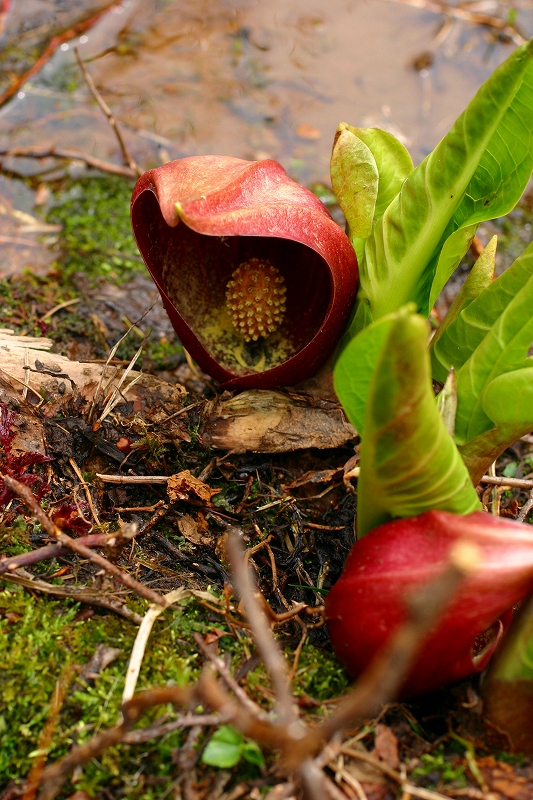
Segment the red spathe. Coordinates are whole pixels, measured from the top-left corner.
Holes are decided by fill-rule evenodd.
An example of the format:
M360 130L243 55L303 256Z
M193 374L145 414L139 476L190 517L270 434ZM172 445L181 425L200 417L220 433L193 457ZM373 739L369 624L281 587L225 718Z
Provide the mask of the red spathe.
M394 521L373 530L353 546L340 579L328 594L326 601L326 620L334 650L347 669L355 676L363 671L374 656L405 619L404 597L418 587L432 580L445 569L451 546L460 539L471 542L479 548L482 558L479 569L465 580L428 639L424 642L402 691L405 696L420 694L439 688L483 669L488 662L510 617L513 606L533 591L533 533L525 526L478 511L464 517L438 511L431 511L416 517ZM476 638L492 628L495 634L489 647L475 658Z
M132 223L139 250L157 286L176 332L199 366L229 388L267 388L295 384L315 374L333 350L348 322L358 283L357 259L349 240L314 194L291 180L276 161L250 162L224 156L200 156L177 160L143 174L134 188L131 207ZM266 368L257 370L231 358L234 336L224 320L224 299L227 282L239 264L253 257L268 259L281 272L287 287L287 313L282 329L275 339L279 352L269 368L268 353L269 341L265 339Z

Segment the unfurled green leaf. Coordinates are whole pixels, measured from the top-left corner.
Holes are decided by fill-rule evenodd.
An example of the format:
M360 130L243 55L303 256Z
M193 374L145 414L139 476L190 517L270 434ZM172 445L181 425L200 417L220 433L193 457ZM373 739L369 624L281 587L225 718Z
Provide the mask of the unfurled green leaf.
M483 411L492 423L490 429L471 439L459 447L462 456L473 481L476 485L490 466L506 448L522 436L533 430L533 365L525 368L502 374L488 384L482 395L482 403Z
M437 147L406 179L400 192L390 204L367 240L363 259L360 264L361 296L368 299L373 319L383 316L413 300L423 315L428 313L430 298L447 279L454 267L460 236L452 240L446 259L439 264L439 257L448 238L460 229L508 212L516 203L528 182L533 166L533 41L516 50L493 74L478 92L468 107ZM438 281L434 283L438 268Z
M480 303L477 316L474 310L466 311L476 298L493 283L497 239L495 235L481 253L459 291L444 320L431 341L431 351L433 376L436 380L445 381L450 368L459 369L468 358L479 341L479 330L488 330L492 304L486 302L487 294ZM476 330L469 330L474 325Z
M358 532L360 536L395 517L411 517L434 508L464 515L480 507L479 502L465 466L438 412L432 388L427 341L428 329L423 319L406 308L396 314L377 359L367 392L361 451L358 491ZM366 390L353 391L357 406ZM343 370L349 371L347 350ZM361 413L358 406L356 417Z
M410 154L401 142L389 132L378 128L357 128L346 125L344 126L361 140L370 150L377 166L379 180L374 215L374 222L381 218L386 209L399 192L404 181L414 168Z
M449 435L453 438L455 431L455 421L457 409L457 394L455 372L452 366L448 375L442 390L437 397L437 408Z
M433 307L440 293L450 277L461 262L469 248L475 235L477 228L477 224L473 224L458 229L447 238L438 257L436 268L431 287L428 311Z
M533 596L520 609L493 660L483 684L484 715L495 728L506 735L511 749L529 753L533 752L533 741L531 733L531 720L533 713Z
M375 366L383 348L384 343L390 332L391 327L395 320L394 315L390 315L365 328L351 341L337 361L334 373L334 387L348 418L359 434L363 436L365 413L368 393Z
M484 393L491 382L500 376L523 368L533 337L533 276L531 276L518 293L505 307L468 360L457 373L458 407L456 421L456 442L462 445L491 429L494 422L484 409ZM506 422L511 423L513 418L507 413ZM533 424L533 406L531 412L531 419ZM507 403L506 399L502 398L502 402ZM533 257L533 246L530 253ZM483 294L477 300L482 300Z
M371 233L378 190L378 169L371 151L353 132L353 130L341 122L335 137L330 166L332 186L348 224L350 237L366 239Z

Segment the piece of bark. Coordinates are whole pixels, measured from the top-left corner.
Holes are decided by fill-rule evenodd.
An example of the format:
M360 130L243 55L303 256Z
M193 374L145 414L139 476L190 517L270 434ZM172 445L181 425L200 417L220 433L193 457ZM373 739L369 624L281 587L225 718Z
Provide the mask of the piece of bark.
M310 448L335 448L345 444L356 436L356 431L347 421L340 406L330 401L320 401L304 395L290 396L278 391L255 390L243 392L229 398L222 397L213 401L207 406L200 432L201 439L204 445L242 453L247 451L264 452L285 452Z

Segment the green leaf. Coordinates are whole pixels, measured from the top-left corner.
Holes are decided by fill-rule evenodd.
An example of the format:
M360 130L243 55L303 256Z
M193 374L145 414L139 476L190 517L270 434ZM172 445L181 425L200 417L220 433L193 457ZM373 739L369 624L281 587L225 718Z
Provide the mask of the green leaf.
M390 315L363 329L349 344L342 353L336 364L334 372L334 387L349 420L356 429L359 435L363 435L365 414L368 393L375 366L395 319L395 315Z
M352 312L351 318L339 344L338 351L339 356L350 343L357 334L373 322L368 301L364 300L358 301L357 299Z
M337 130L334 142L330 167L332 186L349 227L350 235L355 238L367 238L371 233L378 190L378 170L371 150L342 122Z
M459 229L508 212L517 202L529 179L533 166L533 41L516 50L493 74L481 88L450 131L431 153L406 179L401 190L377 223L366 243L364 257L360 264L361 296L368 298L374 320L413 300L424 315L429 312L429 301L440 252L449 236ZM438 284L442 284L453 263L452 258L439 268Z
M477 230L477 223L458 229L447 238L439 254L431 287L428 311L433 307L440 293L450 277L461 262L469 248ZM427 270L431 274L432 271Z
M455 430L455 422L457 407L457 394L455 374L454 368L452 366L441 391L437 397L437 408L447 431L453 439Z
M219 728L213 735L207 745L202 755L202 762L209 765L223 769L231 768L237 765L243 756L243 752L245 745L245 740L241 733L231 726L225 725Z
M503 374L491 381L484 392L482 399L483 410L495 424L501 427L506 426L512 426L521 431L516 438L518 438L533 429L533 367L528 367Z
M489 383L482 395L482 406L484 412L493 424L488 430L471 439L459 447L461 454L473 481L476 485L497 457L510 445L522 436L533 430L533 365L525 368L502 374Z
M514 620L509 633L505 638L492 663L488 675L489 682L493 680L509 680L522 679L533 680L533 596L520 610Z
M431 342L432 371L435 379L443 382L452 366L456 369L460 368L472 353L474 346L473 341L476 337L474 331L466 330L475 318L475 312L469 316L465 314L466 310L475 299L493 283L497 238L495 235L484 249L473 266L463 285L459 291L442 324L436 332ZM489 308L484 295L480 305L481 315L486 319L481 327L488 330ZM477 333L481 326L477 325Z
M471 483L465 466L438 412L432 388L429 357L426 344L428 331L423 319L406 308L397 313L377 359L368 391L361 449L358 495L358 532L360 537L375 527L393 518L414 516L431 509L445 510L453 513L466 514L480 507L477 495Z
M247 741L244 745L242 755L245 760L261 768L265 767L265 762L264 757L259 746L253 741Z
M493 422L484 409L483 392L496 377L523 368L533 337L533 316L531 312L533 305L533 275L504 309L468 360L457 373L457 383L458 405L456 421L456 441L461 445L493 428Z
M399 192L404 181L414 168L410 154L401 142L389 132L378 128L357 128L345 125L347 129L357 136L371 151L377 167L379 178L377 195L374 214L374 222L381 218L386 209Z

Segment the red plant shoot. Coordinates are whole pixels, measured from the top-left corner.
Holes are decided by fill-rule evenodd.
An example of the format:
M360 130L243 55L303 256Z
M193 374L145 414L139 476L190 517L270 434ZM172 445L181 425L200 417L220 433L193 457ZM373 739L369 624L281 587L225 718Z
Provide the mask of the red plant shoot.
M276 161L250 162L223 156L199 156L176 160L142 175L133 192L131 211L133 228L141 254L158 287L170 319L183 344L202 368L228 388L269 388L282 385L292 385L314 375L330 355L348 322L358 282L357 259L348 238L313 193L291 180Z
M411 591L433 579L444 570L451 547L459 539L474 543L481 553L482 563L475 573L467 578L427 641L423 645L404 687L404 695L415 695L433 690L482 670L487 664L511 618L513 606L533 591L533 534L525 526L478 511L465 516L436 511L430 511L416 517L393 521L371 531L353 546L340 579L328 594L326 601L326 619L332 643L338 657L354 676L361 672L405 618L405 598Z

